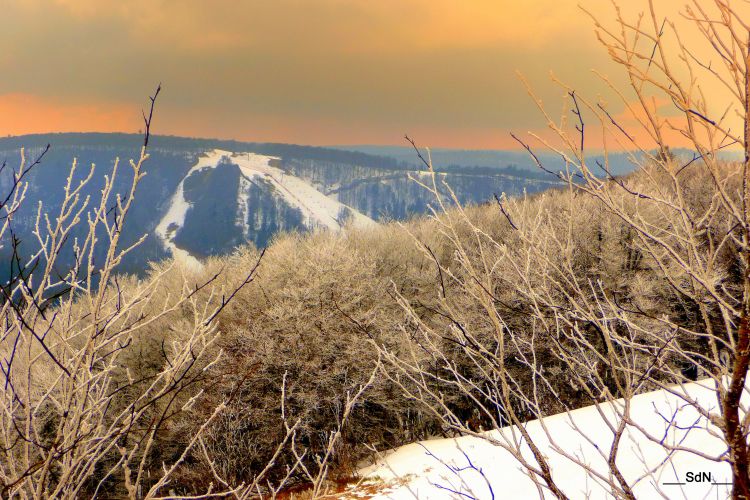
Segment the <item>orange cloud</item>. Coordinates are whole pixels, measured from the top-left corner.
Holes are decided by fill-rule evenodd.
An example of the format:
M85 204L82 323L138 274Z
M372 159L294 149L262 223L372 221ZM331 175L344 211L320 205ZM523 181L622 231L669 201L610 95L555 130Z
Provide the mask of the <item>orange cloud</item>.
M687 115L682 111L667 97L661 96L648 101L645 106L636 100L629 102L623 111L613 115L613 119L641 148L648 149L656 147L657 130L661 140L671 148L695 148L694 144L687 133L690 129ZM708 145L710 140L709 131L713 135L714 147L723 147L733 141L730 137L726 137L719 130L708 124L696 115L691 115L692 128L696 138L701 144ZM610 149L633 148L633 143L617 127L610 124L609 120L605 117L605 124L610 128L607 140L607 144ZM736 113L728 113L721 125L730 131L741 129ZM710 118L715 118L709 110L708 114ZM734 146L729 149L733 149L740 146Z
M524 0L477 0L458 2L451 0L293 0L256 1L216 0L209 2L195 0L51 0L74 18L89 20L115 18L127 25L136 36L158 43L165 42L185 47L194 47L208 41L208 46L217 48L261 43L265 40L294 41L296 36L309 37L307 41L355 51L372 50L402 50L406 47L470 47L501 43L539 46L590 25L577 7L579 0ZM50 0L21 0L42 7Z
M115 103L64 103L29 94L19 93L0 94L0 135L18 135L30 133L47 132L97 131L106 132L127 131L136 132L140 120L138 109L131 106Z
M583 97L615 100L609 89L589 71L592 67L608 75L619 88L629 84L623 70L614 66L593 35L594 24L578 7L579 2L613 28L613 5L597 0L144 0L6 0L0 20L0 45L8 49L0 54L0 134L60 130L134 130L140 125L139 107L156 82L163 81L165 89L158 112L157 133L323 144L401 142L401 134L423 132L425 145L470 147L515 147L507 131L542 130L545 122L513 74L518 70L525 75L551 110L558 110L562 91L546 78L551 70ZM687 0L656 0L657 17L670 16L684 40L700 42L686 26L689 22L678 15ZM628 20L649 7L647 0L619 1ZM708 82L704 89L720 113L725 107L720 85ZM611 108L613 115L623 111L620 103ZM598 144L592 131L591 148Z

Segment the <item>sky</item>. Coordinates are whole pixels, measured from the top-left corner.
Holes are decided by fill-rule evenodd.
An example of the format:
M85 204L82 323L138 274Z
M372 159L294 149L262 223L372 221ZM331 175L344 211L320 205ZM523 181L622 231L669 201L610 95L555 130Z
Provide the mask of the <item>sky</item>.
M163 83L152 130L160 134L321 145L370 144L402 144L405 132L426 146L474 149L505 149L518 147L508 133L544 132L545 122L517 76L520 71L547 106L557 111L564 91L549 80L550 71L582 95L608 100L615 115L625 111L592 70L599 70L619 84L624 83L624 72L613 64L596 38L592 20L579 9L579 3L605 22L614 18L611 4L604 0L133 0L4 0L0 29L0 135L70 131L137 132L142 128L141 109L158 83ZM660 15L674 16L686 0L653 0ZM648 7L644 0L627 0L628 14Z

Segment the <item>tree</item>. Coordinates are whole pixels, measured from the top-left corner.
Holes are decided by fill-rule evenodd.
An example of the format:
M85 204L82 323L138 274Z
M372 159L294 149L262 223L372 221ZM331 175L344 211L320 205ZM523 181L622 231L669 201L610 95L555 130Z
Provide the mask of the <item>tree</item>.
M531 137L564 159L566 170L557 174L542 163L529 142L514 136L543 170L562 179L567 187L558 193L514 200L497 197L502 223L483 221L476 212L460 207L453 211L444 197L429 156L422 158L433 179L424 185L437 199L433 218L452 252L440 261L429 247L420 246L437 267L437 306L427 315L403 295L398 296L408 318L401 328L409 348L405 354L382 348L383 357L390 362L389 376L454 430L487 439L513 453L540 491L566 498L545 455L523 425L526 421L587 404L596 405L610 430L609 449L597 450L598 457L584 457L555 445L555 436L546 436L557 452L578 465L601 488L617 498L635 498L644 477L656 477L681 452L732 465L732 498L750 498L749 415L742 404L750 358L750 30L740 10L725 0L693 0L682 13L702 36L697 47L682 39L673 20L661 18L651 0L647 12L630 21L615 4L616 25L613 29L594 19L598 38L627 77L629 89L620 89L602 76L635 121L638 130L629 129L603 101L590 101L558 80L566 95L566 111L557 122L528 87L555 138ZM677 410L666 418L663 434L644 428L630 415L631 399L641 392L658 389L679 400L681 409L697 413L705 430L718 434L725 447L718 453L690 447L679 436L699 429L684 425ZM642 432L662 448L660 460L644 465L643 477L627 477L620 468L621 442L631 432ZM612 176L607 166L611 144L631 152L637 172L626 178ZM605 160L591 159L586 143L591 130L603 131ZM695 153L686 159L672 153L670 136L685 139ZM710 103L703 87L710 82L727 90L727 102ZM696 396L691 382L695 375L714 393L713 405ZM738 163L721 159L722 149L742 147L744 160ZM486 429L513 425L514 434L478 433L476 420ZM669 116L661 115L663 102L672 104ZM470 401L470 409L455 402ZM587 430L576 428L585 440Z
M235 288L221 297L213 287L219 275L197 285L184 276L176 294L166 293L165 279L174 266L164 266L145 281L115 274L122 258L140 243L121 249L120 235L144 172L151 120L159 88L151 99L150 113L144 116L146 132L138 160L131 160L132 182L124 196L112 190L122 163L116 160L97 201L80 195L94 175L94 164L80 181L75 181L78 166L75 160L64 184L64 199L57 214L49 214L38 206L34 236L39 249L27 260L14 250L15 266L10 280L0 288L0 384L0 496L31 498L74 498L108 492L135 498L160 497L176 470L201 442L203 432L226 407L221 401L169 463L153 463L160 432L175 415L190 409L201 395L194 387L222 354L216 348L216 317L240 289L253 280L259 259ZM28 164L23 154L20 168L13 174L10 190L1 204L0 241L10 242L17 251L18 240L13 233L13 218L21 206L28 188L25 175L42 161L49 147L34 162ZM140 371L131 371L133 358L141 357L136 348L151 329L180 309L190 311L191 320L169 330L162 324L161 361ZM220 486L239 497L254 494L264 476L262 471L250 484ZM75 265L65 270L57 260L66 244L73 247ZM69 242L72 229L86 223L85 237ZM94 257L102 244L106 250L104 262L97 262Z

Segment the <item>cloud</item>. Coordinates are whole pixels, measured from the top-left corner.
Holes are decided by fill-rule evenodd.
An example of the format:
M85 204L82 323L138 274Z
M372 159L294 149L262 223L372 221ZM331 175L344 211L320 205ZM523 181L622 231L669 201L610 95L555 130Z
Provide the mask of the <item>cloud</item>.
M205 48L225 48L247 46L270 41L279 44L303 42L307 45L323 47L328 50L382 51L404 50L409 48L478 47L493 44L543 45L588 25L572 0L528 0L521 2L506 0L473 0L469 3L450 0L307 0L242 1L234 0L131 0L127 2L112 0L51 0L52 4L77 20L97 22L114 19L128 27L134 37L191 49L205 44ZM42 10L47 2L43 0L10 0L15 2L32 3Z
M514 74L517 69L526 75L546 104L557 110L563 92L546 78L550 69L584 95L608 94L605 87L588 71L599 68L622 84L622 72L613 67L594 37L592 22L578 9L577 0L376 0L129 0L6 0L0 24L0 44L7 49L0 56L0 94L26 94L53 108L93 103L103 113L101 106L131 103L136 110L159 81L164 82L157 132L249 138L251 132L276 141L329 143L376 142L411 131L425 130L442 142L488 145L499 130L521 130L543 126L541 118ZM604 18L611 18L611 8L598 0L583 1ZM658 7L672 13L684 0L660 0ZM51 130L52 122L38 120L38 130ZM371 142L361 133L366 130L373 134ZM216 123L216 135L206 124Z
M0 135L16 135L41 132L100 131L107 132L123 131L136 132L140 123L140 116L137 109L132 106L109 102L95 103L65 103L21 93L0 94Z

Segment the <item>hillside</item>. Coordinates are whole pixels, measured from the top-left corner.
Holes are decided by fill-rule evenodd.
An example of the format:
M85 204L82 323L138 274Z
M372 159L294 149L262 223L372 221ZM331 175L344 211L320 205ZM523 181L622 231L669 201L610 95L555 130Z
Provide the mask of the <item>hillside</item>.
M146 2L12 0L3 4L6 48L0 107L4 135L49 130L134 130L140 122L143 133L56 133L0 137L0 499L261 500L750 499L750 2L724 0L536 2L310 1ZM327 146L154 135L152 131L277 141L349 145ZM138 117L135 96L146 96Z
M517 459L503 446L518 434L518 429L504 428L486 433L480 438L472 436L422 441L383 453L374 464L359 471L364 480L362 486L353 488L340 498L361 499L358 490L379 492L369 498L395 500L419 498L441 499L468 498L535 498L538 494L537 487L517 465ZM723 444L716 434L718 430L693 408L682 404L682 398L662 389L636 396L632 400L632 417L641 428L630 428L623 440L623 450L618 459L622 472L632 485L637 498L725 498L729 496L730 466L686 451L668 453L652 437L657 436L670 443L679 443L685 447L717 454L723 452ZM606 450L612 447L612 435L608 428L622 410L625 401L616 400L599 408L590 406L528 422L527 429L543 448L543 453L549 457L556 481L570 498L609 499L609 488L593 479L573 460L582 460L603 477L608 476L608 466L597 450ZM717 406L717 400L710 381L705 380L670 389L691 398L705 408ZM679 426L669 426L674 414ZM531 459L528 448L524 453Z
M699 334L703 320L696 302L707 299L671 285L689 280L688 272L674 265L664 272L662 257L623 222L637 215L644 225L669 227L660 244L682 244L701 210L712 210L709 174L696 163L675 173L689 195L679 201L691 217L652 209L644 202L673 188L655 165L591 189L555 189L491 204L453 206L440 187L445 173L421 174L423 196L437 206L434 215L376 224L365 213L326 195L324 189L336 189L323 170L285 171L273 155L215 150L195 153L184 167L185 151L171 153L171 187L160 196L167 209L157 223L156 242L187 250L190 254L154 262L141 278L104 273L106 286L93 286L100 277L91 275L81 285L75 270L34 291L40 297L8 308L9 332L32 330L16 360L12 343L4 353L3 369L14 373L5 404L19 415L32 410L42 445L54 439L85 443L91 451L64 464L50 455L53 466L81 473L80 491L92 492L101 482L116 496L125 494L128 482L116 436L133 436L128 460L139 467L144 488L164 489L163 477L181 495L198 495L220 483L267 496L282 488L316 489L317 493L367 477L362 495L378 490L402 499L414 487L422 496L441 498L445 487L501 491L527 492L536 485L520 480L530 474L542 485L541 463L552 471L549 481L576 497L581 487L608 492L654 491L635 457L671 428L675 439L655 447L653 477L682 477L685 468L703 464L683 455L716 462L727 450L724 442L703 439L715 401L689 383L715 375L715 364ZM248 206L237 220L237 196L260 184L297 212L300 222L319 225L328 230L276 234L263 254L253 245L240 245L224 255L210 255L217 238L206 238L193 214L211 206L211 235L230 227L251 231ZM724 292L736 294L740 280L737 251L723 249L709 260ZM453 437L477 467L494 476L487 481L467 470L440 469L440 459L463 469ZM121 221L109 218L110 201L99 208L97 234L118 234ZM723 163L717 172L730 192L738 190L737 165ZM15 462L35 466L13 439L16 431L10 426L4 436ZM556 455L576 448L595 469L577 469ZM357 464L404 445L390 457L390 466L360 470ZM727 220L710 212L699 235L719 234ZM52 304L41 303L55 286L79 287ZM91 416L104 415L91 432L70 421ZM73 413L47 401L70 394ZM17 278L10 293L29 294L24 277ZM32 388L22 384L29 373L43 374ZM719 312L709 308L705 318L721 326ZM699 240L691 255L715 249ZM697 440L681 440L687 422ZM602 208L608 200L622 215L616 217ZM49 488L64 490L67 483L52 480ZM338 222L343 211L352 219L348 225ZM542 451L529 458L527 443ZM660 464L665 449L671 461ZM710 468L718 478L725 468ZM669 388L684 383L686 392ZM52 453L39 446L36 455ZM176 464L165 474L164 463Z
M430 196L408 177L421 174L414 166L391 158L358 152L303 146L154 136L152 140L145 178L139 183L137 204L123 237L123 244L128 245L147 235L138 252L126 257L121 270L143 274L148 262L175 255L195 263L210 256L227 254L239 245L249 243L263 248L279 233L294 231L306 232L318 228L337 231L350 220L355 224L386 220L403 220L428 210ZM21 249L30 248L37 204L41 201L45 212L53 214L59 211L63 184L62 172L67 172L74 157L79 163L74 181L84 180L92 163L98 165L82 196L95 196L101 189L105 174L110 174L115 157L122 158L114 189L122 195L133 177L126 160L138 155L141 139L138 135L116 134L48 134L0 139L0 158L12 167L20 162L20 148L25 146L28 160L34 160L48 143L52 148L27 177L30 184L24 209L16 215L13 230L22 242ZM557 185L554 181L535 173L498 169L454 169L441 173L462 203L472 204L490 201L496 193L532 193ZM0 187L9 187L11 171L7 168L0 177ZM7 261L11 245L5 245L0 254ZM62 252L71 259L70 248Z
M727 448L704 412L716 412L716 394L705 377L714 369L698 333L702 324L695 305L669 284L686 280L686 272L671 267L666 277L645 243L632 234L621 220L602 210L602 203L589 193L555 190L507 202L507 218L496 204L442 211L433 218L416 218L403 226L388 224L349 230L340 234L290 235L277 239L267 251L256 282L222 318L228 380L242 385L242 400L233 404L219 429L221 449L235 449L248 442L265 444L269 454L284 434L266 435L261 420L271 426L284 417L274 396L290 383L286 410L305 421L297 438L319 454L326 448L328 434L335 432L347 399L361 386L367 387L340 435L338 473L365 480L347 499L380 493L382 498L493 498L515 498L536 497L539 490L528 476L539 468L518 428L522 427L548 460L554 482L570 497L609 497L623 488L614 478L610 458L639 499L677 491L691 499L718 492L712 482L671 486L662 483L685 480L687 472L707 472L715 483L725 480L730 471L719 463ZM651 185L656 171L645 169L605 188L617 206L648 219L644 224L678 227L677 214L668 220L660 210L649 211L630 198L628 189L648 196L670 184ZM680 172L690 213L703 211L712 195L705 171L694 165ZM736 252L726 251L714 260L725 290L737 290ZM249 252L211 263L200 275L204 279L220 267L246 268L257 254ZM224 457L222 463L262 465L258 453L247 457ZM721 174L731 189L736 189L736 165L723 164ZM607 359L606 338L616 342L617 358ZM369 468L352 469L360 459L378 461ZM712 233L726 222L718 217L707 222ZM506 400L502 393L502 380L512 386ZM513 454L520 450L527 459L524 465ZM490 320L493 314L502 322L497 330ZM501 338L507 342L505 354L499 355ZM512 414L523 424L507 425ZM595 279L601 291L585 287ZM680 234L670 234L671 242L684 240ZM593 468L593 472L572 461L577 459ZM221 390L214 402L231 394ZM367 382L374 368L378 377Z

